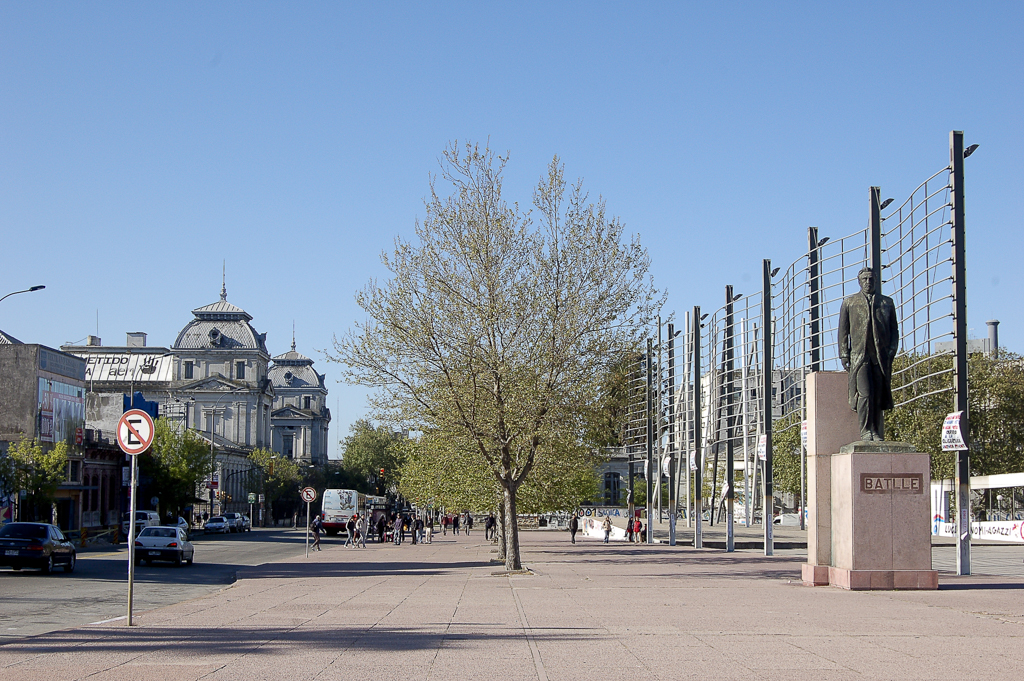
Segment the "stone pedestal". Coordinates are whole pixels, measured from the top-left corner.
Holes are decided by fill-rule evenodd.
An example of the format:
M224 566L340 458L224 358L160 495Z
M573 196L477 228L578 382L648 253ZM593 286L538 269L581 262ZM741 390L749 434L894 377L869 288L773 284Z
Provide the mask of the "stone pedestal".
M807 448L808 506L808 561L802 567L803 582L812 585L829 585L829 568L832 564L831 458L842 446L859 438L859 427L856 414L850 409L848 399L848 380L846 372L816 372L808 375L806 386L808 426Z
M878 442L856 442L844 446L831 459L831 510L832 563L828 571L829 584L852 590L885 589L938 589L937 571L931 569L930 498L927 492L930 484L930 459L928 454L915 452L913 446L900 443Z

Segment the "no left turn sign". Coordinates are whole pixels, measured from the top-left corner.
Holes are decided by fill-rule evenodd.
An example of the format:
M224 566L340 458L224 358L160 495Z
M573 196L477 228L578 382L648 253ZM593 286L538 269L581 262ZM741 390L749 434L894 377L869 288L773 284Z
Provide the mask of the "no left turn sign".
M301 497L305 502L310 503L316 499L317 495L316 490L310 487L306 487L301 490Z
M155 430L153 421L149 414L139 409L131 409L123 414L118 423L116 435L119 446L126 453L130 455L137 455L147 450L153 441Z

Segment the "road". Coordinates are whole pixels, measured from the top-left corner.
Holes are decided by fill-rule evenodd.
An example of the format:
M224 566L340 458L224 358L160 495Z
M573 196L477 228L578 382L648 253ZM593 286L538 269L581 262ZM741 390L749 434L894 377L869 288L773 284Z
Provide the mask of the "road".
M14 571L9 568L0 568L0 641L23 637L125 616L127 608L127 545L116 548L80 552L75 572L67 576L61 569L48 576L33 570ZM192 538L196 548L195 565L176 568L168 562L138 567L135 574L134 609L136 613L206 595L220 590L234 582L236 568L271 562L303 553L305 536L301 531L257 528L248 533L207 536L198 533Z

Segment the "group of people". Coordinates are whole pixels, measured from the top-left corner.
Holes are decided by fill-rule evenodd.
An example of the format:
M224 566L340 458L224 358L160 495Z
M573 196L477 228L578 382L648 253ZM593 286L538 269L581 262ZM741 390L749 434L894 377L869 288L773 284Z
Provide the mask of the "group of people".
M469 511L465 511L462 513L451 514L447 513L441 515L440 520L444 536L447 536L448 530L451 529L454 535L459 535L462 528L467 536L470 535L474 521L473 517Z
M627 521L626 534L627 541L635 543L643 543L646 539L646 534L644 526L639 517L637 517L631 521ZM569 524L570 539L572 544L576 544L576 536L579 530L579 514L573 513L570 519ZM610 516L605 516L601 524L603 535L603 543L609 543L613 525Z
M447 536L449 529L457 536L462 531L469 536L475 522L469 510L461 513L439 515L436 519L433 513L378 513L375 524L368 513L356 513L346 522L346 547L366 547L367 537L373 538L375 533L379 543L392 542L396 545L400 545L410 538L412 544L432 543L436 523L441 525L443 536ZM312 550L321 551L320 536L324 529L322 514L317 514L311 522L310 527L313 537ZM496 534L497 522L492 512L485 522L485 539L490 539Z

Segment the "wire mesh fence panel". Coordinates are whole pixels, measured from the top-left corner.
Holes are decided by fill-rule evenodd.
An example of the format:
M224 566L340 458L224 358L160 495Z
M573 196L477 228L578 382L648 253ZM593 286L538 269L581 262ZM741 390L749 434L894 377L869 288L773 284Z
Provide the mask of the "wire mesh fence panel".
M934 174L918 186L900 206L882 219L883 273L883 292L892 297L896 306L901 338L900 351L893 369L893 396L895 405L899 406L929 395L952 391L953 385L953 307L950 169L946 167Z

